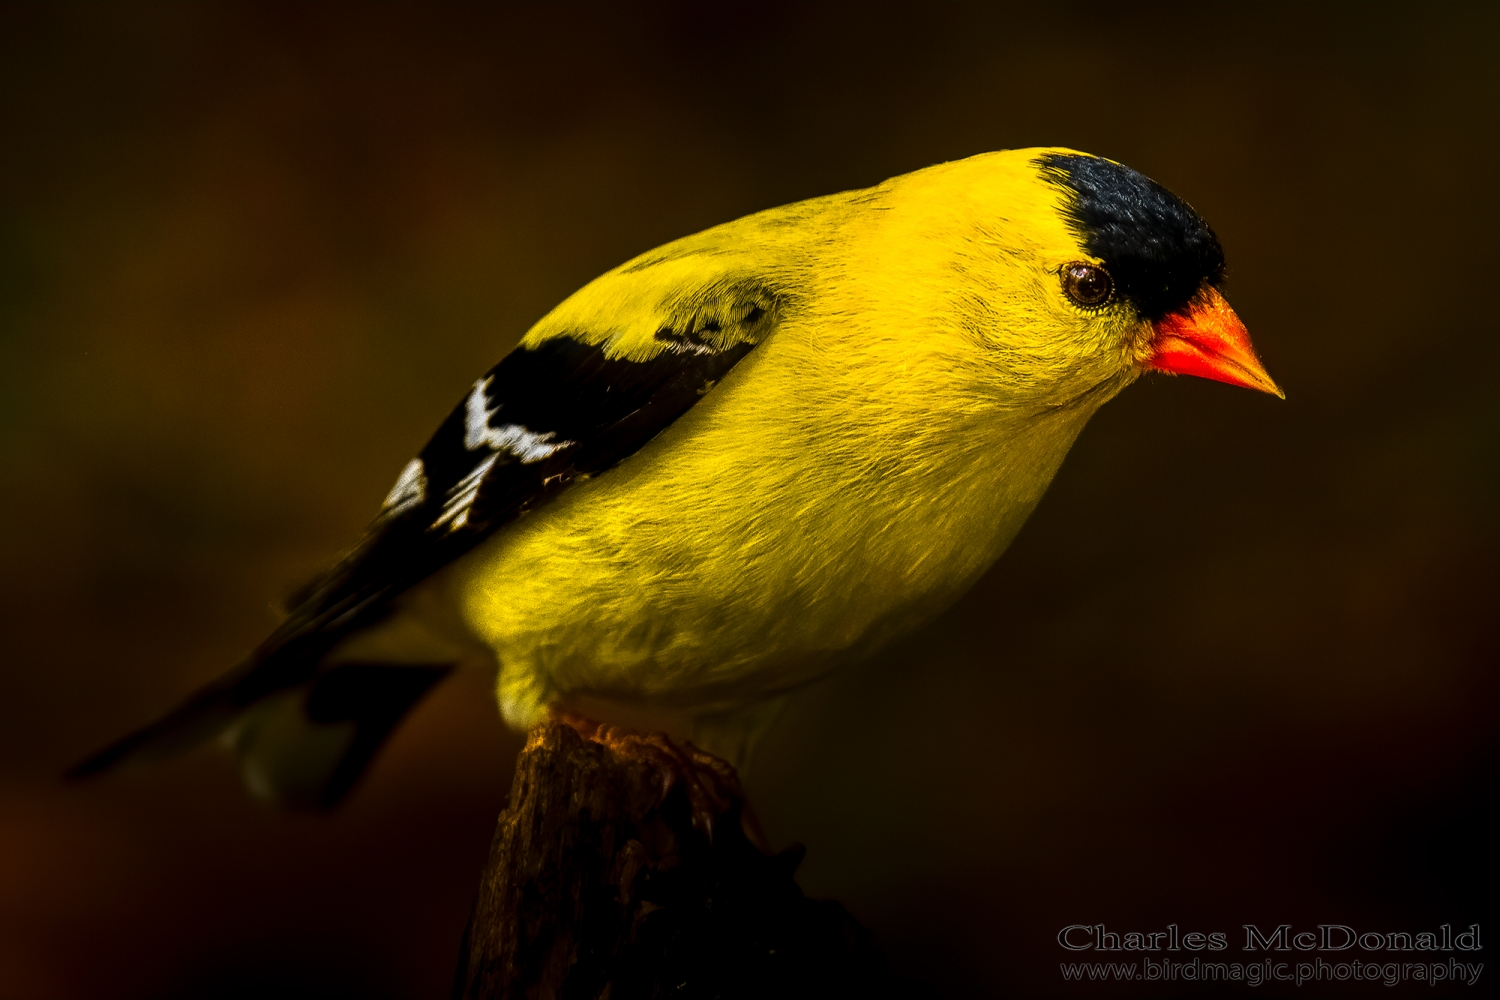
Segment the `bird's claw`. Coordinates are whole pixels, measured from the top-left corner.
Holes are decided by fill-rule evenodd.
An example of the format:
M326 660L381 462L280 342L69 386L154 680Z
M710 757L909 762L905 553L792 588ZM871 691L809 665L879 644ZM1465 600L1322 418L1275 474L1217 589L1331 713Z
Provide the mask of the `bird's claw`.
M738 806L742 828L752 844L769 854L765 836L749 806L735 770L729 763L685 741L677 741L661 731L645 733L598 722L566 710L553 710L554 721L567 725L584 738L605 746L618 756L646 762L660 775L659 806L678 782L683 785L690 806L692 826L712 841L715 822Z

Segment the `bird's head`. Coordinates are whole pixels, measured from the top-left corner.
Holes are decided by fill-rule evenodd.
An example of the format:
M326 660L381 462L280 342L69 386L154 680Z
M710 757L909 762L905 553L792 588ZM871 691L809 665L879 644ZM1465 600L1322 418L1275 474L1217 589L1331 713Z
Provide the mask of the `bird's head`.
M1220 292L1226 271L1223 251L1212 229L1187 203L1136 171L1110 160L1065 149L1029 149L986 154L896 179L913 183L901 200L910 209L911 244L924 243L921 234L951 233L939 255L963 273L949 312L984 339L995 379L1010 403L1026 408L1102 402L1146 370L1199 376L1283 396L1256 356L1245 328Z
M1200 376L1285 397L1257 359L1246 329L1220 292L1225 272L1224 253L1212 229L1187 203L1133 169L1100 157L1061 151L1043 153L1034 161L1043 177L1063 190L1065 217L1086 258L1064 264L1058 273L1064 296L1077 308L1104 313L1114 309L1135 314L1136 325L1131 342L1134 363L1141 369Z

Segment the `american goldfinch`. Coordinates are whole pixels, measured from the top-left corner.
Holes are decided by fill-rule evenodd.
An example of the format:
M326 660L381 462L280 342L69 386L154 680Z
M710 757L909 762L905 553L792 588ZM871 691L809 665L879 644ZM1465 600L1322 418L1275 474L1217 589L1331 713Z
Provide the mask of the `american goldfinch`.
M1036 504L1089 416L1146 370L1196 375L1280 395L1220 291L1225 260L1213 231L1186 203L1125 165L1062 148L994 152L905 174L875 186L764 211L664 245L601 275L544 316L468 393L400 474L362 543L295 596L287 619L240 665L161 720L82 763L79 774L217 736L238 750L251 790L296 805L330 805L347 792L400 717L456 664L491 670L504 721L523 730L554 709L663 711L747 733L760 706L938 615L999 557Z

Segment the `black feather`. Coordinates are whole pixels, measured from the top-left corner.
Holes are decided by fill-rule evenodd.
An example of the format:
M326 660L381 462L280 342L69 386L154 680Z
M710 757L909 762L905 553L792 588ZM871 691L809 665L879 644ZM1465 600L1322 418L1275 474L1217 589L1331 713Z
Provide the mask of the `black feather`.
M1037 160L1044 174L1069 190L1068 216L1086 252L1104 262L1123 297L1132 302L1143 317L1156 320L1186 305L1205 283L1217 287L1223 280L1225 264L1223 251L1213 230L1188 204L1157 183L1126 166L1102 158L1086 155L1046 154Z
M311 723L325 725L354 724L354 735L349 747L323 784L315 805L324 808L334 805L349 792L402 717L452 669L448 665L422 666L344 663L321 672L313 682L305 703L305 711Z

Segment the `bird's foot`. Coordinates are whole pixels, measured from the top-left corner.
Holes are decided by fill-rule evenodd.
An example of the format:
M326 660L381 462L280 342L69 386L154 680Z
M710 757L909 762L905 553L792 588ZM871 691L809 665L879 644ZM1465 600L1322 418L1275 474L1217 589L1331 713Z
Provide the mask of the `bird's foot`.
M584 738L608 747L617 757L645 762L660 776L660 797L663 802L672 788L680 783L685 790L691 811L692 825L711 840L715 821L737 810L741 826L748 840L763 852L770 854L768 842L747 800L734 767L722 759L698 748L689 742L675 740L662 731L645 733L595 721L579 714L555 708L551 714L553 722L567 725Z

